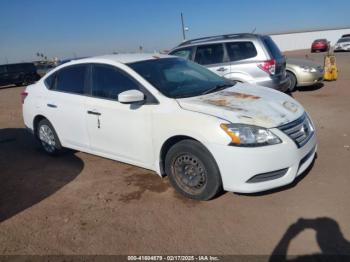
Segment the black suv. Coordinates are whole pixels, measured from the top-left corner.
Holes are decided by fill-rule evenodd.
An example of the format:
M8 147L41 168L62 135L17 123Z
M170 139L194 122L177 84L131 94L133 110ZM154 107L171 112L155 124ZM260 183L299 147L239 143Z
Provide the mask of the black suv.
M37 73L37 69L33 63L19 63L17 64L12 64L0 65L0 86L6 85L10 85L14 84L18 86L29 84L30 84L40 79L40 77Z

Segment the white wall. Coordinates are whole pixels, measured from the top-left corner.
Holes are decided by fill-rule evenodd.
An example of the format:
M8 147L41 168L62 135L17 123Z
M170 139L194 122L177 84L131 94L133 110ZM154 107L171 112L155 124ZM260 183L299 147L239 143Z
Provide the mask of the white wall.
M310 49L312 42L316 39L325 38L329 41L331 41L331 45L334 45L340 37L344 34L350 34L350 28L345 29L340 29L328 30L316 31L306 32L294 33L280 34L270 35L271 37L276 43L282 51L288 51L302 49Z

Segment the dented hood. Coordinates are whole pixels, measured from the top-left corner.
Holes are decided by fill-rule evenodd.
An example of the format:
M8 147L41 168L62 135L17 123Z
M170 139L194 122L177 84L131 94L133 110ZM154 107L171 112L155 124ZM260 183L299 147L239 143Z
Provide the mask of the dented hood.
M304 113L304 109L296 100L285 94L269 88L245 84L237 83L236 85L218 92L196 97L177 99L181 108L214 116L221 118L233 123L238 123L254 125L269 128L276 127L290 122L297 119Z

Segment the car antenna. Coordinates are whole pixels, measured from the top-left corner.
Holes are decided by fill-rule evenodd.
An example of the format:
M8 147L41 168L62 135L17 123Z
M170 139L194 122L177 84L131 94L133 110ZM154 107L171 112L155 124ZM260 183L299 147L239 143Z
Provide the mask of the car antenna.
M252 31L251 33L253 33L251 34L255 33L256 29L256 26Z

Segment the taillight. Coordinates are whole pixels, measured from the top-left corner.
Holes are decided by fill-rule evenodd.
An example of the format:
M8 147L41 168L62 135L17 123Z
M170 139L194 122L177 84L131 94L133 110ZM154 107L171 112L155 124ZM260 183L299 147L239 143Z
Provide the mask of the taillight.
M24 91L23 92L22 90L21 95L22 104L24 104L24 101L27 96L28 96L28 92Z
M268 60L263 62L258 65L259 68L268 73L271 75L274 75L276 72L276 60L272 59L270 60Z

